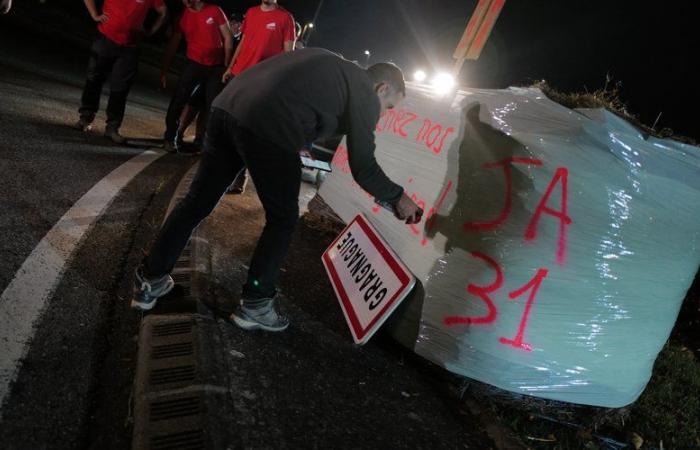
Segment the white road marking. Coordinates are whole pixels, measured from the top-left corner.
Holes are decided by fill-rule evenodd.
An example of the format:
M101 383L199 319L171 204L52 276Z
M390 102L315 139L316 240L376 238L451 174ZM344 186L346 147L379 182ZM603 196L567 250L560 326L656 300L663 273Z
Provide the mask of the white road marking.
M145 168L165 153L146 151L134 157L111 172L94 186L75 203L42 239L24 262L0 297L0 408L3 403L17 374L22 359L25 355L34 332L35 323L42 312L47 301L51 297L61 278L68 262L88 230L99 218L124 187Z

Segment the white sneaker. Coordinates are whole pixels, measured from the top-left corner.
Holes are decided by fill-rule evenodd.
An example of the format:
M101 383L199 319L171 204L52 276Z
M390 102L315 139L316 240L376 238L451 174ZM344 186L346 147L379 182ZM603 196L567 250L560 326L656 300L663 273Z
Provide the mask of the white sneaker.
M249 308L244 306L242 300L240 306L232 313L231 318L234 323L241 328L247 330L252 330L259 329L272 332L278 332L286 330L290 323L289 319L285 316L278 313L274 306L274 300L269 298L269 301L260 308Z

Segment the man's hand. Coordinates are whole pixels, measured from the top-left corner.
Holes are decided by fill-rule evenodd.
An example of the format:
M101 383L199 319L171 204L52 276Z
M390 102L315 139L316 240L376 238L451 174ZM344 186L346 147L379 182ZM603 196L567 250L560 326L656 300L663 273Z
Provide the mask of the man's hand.
M105 23L109 20L109 16L105 14L101 14L99 15L93 16L93 20L98 23Z
M395 206L395 212L397 219L404 220L406 224L416 224L420 222L422 218L423 210L410 198L404 193L403 194Z
M167 75L165 71L162 71L160 75L160 84L163 89L166 89L167 85Z
M233 75L228 68L223 75L221 80L224 84L228 82L233 76Z

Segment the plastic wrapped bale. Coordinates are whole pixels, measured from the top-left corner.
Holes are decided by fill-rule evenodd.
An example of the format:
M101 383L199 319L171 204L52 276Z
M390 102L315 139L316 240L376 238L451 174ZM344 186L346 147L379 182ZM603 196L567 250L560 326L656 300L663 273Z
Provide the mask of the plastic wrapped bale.
M670 334L682 302L700 263L700 149L647 136L615 115L604 110L571 110L549 100L538 89L479 90L461 91L448 97L437 97L429 88L411 85L402 108L383 115L377 126L377 158L387 174L427 211L417 227L401 224L352 181L346 148L341 144L333 160L334 170L321 187L320 195L345 222L363 212L422 283L415 296L396 314L394 334L417 353L451 371L514 392L567 402L613 407L629 404L641 394L651 375L654 360Z

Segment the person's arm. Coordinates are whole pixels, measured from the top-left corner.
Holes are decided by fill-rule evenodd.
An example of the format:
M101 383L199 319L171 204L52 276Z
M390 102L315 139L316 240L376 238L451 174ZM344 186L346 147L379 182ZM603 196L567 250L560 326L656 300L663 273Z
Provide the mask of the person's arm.
M397 217L409 224L418 223L421 219L422 211L404 192L403 188L389 179L377 162L375 156L375 140L374 131L379 118L379 108L367 99L361 100L350 94L348 102L348 109L349 129L347 135L348 160L352 175L360 187L380 201L393 205Z
M150 29L146 31L147 36L151 36L155 34L165 22L167 15L167 8L164 3L162 3L154 9L158 15L156 19ZM90 1L94 1L95 0L90 0ZM85 0L85 1L89 1L89 0Z
M160 78L161 85L164 89L166 86L167 73L174 57L180 44L182 37L182 32L178 30L179 31L174 31L169 41L164 54L161 71Z
M12 6L12 0L1 0L0 3L0 13L2 14L8 14Z
M84 3L90 15L95 22L102 23L106 22L110 18L106 15L98 12L97 8L95 4L95 0L84 0Z
M231 71L240 52L244 44L245 36L246 35L242 35L237 47L224 74L223 73L222 82L226 83L232 76Z
M296 35L295 23L292 15L289 14L285 29L284 36L284 42L283 44L284 52L289 52L293 51L295 47Z
M230 63L233 50L233 38L231 30L227 21L219 27L224 43L224 51L225 55L224 64L227 68Z
M380 108L378 100L359 93L349 92L346 109L348 127L347 134L348 161L353 177L362 188L378 200L394 204L398 200L403 189L387 177L375 159L375 137L374 133L379 117ZM352 90L352 82L348 88Z

